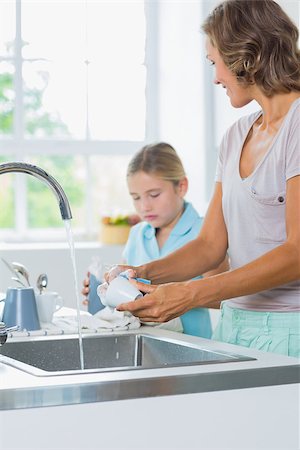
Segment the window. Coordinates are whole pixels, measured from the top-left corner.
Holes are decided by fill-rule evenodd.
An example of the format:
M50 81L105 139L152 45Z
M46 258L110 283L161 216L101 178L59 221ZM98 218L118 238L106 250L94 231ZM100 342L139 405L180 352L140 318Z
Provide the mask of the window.
M125 175L126 167L132 154L150 140L156 139L155 119L156 115L155 100L155 39L147 39L147 30L151 29L153 34L154 3L121 0L117 2L81 0L72 1L19 0L0 3L0 162L11 161L22 161L40 166L56 178L67 194L73 215L72 227L78 236L89 238L96 236L100 215L132 211L131 201L127 193ZM57 203L52 192L39 180L27 175L5 174L0 177L0 239L47 239L65 235ZM148 64L153 68L147 72Z

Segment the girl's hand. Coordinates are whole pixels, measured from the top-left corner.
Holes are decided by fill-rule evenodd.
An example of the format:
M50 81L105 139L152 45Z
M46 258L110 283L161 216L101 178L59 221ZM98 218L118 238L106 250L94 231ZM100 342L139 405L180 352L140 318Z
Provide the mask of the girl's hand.
M146 294L143 298L128 303L124 303L118 306L116 310L123 311L128 311L144 322L158 322L163 323L181 315L193 307L193 298L192 291L185 282L177 283L172 283L157 285L149 285L132 280L131 282L142 292Z
M107 283L109 283L115 278L120 275L120 273L127 271L128 277L129 278L135 278L137 277L137 273L134 268L135 267L121 264L119 265L115 265L110 268L104 275L104 278Z
M86 277L83 281L83 285L82 289L81 294L85 297L82 303L84 304L82 305L87 305L88 303L89 288L90 280L90 273L88 272Z

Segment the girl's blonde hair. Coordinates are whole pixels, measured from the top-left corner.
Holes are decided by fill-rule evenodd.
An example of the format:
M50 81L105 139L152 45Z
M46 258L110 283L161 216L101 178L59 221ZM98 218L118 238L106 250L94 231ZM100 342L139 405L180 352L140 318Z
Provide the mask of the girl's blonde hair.
M182 163L174 148L170 144L162 142L144 146L131 160L128 166L127 173L127 178L140 171L142 171L148 174L156 176L164 180L173 182L176 185L186 176L184 168Z
M297 44L299 34L297 27L277 3L272 0L228 0L223 2L214 9L203 24L202 29L209 37L213 46L217 48L225 64L236 76L238 80L246 86L251 84L256 83L267 97L271 97L277 93L288 93L292 91L300 91L300 53Z

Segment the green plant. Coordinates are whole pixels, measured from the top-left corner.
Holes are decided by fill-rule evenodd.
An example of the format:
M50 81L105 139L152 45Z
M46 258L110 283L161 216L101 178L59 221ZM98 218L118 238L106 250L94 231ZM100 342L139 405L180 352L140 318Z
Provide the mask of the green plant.
M102 218L102 224L106 225L121 226L125 226L127 225L132 226L139 222L140 221L140 217L139 216L135 214L130 214L132 215L122 215L110 216L106 216Z

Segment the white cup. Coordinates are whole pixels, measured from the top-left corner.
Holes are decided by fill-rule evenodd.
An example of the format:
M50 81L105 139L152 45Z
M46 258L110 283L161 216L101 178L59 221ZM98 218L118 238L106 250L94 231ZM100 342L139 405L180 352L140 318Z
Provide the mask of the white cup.
M57 311L62 308L63 304L62 296L61 298L57 292L47 292L47 291L41 294L36 294L36 301L39 319L42 322L47 323L51 323L53 319L53 314Z
M139 298L143 297L143 294L133 285L125 278L120 275L112 280L109 284L105 283L97 287L97 292L102 302L105 306L116 307L121 303L133 301Z

